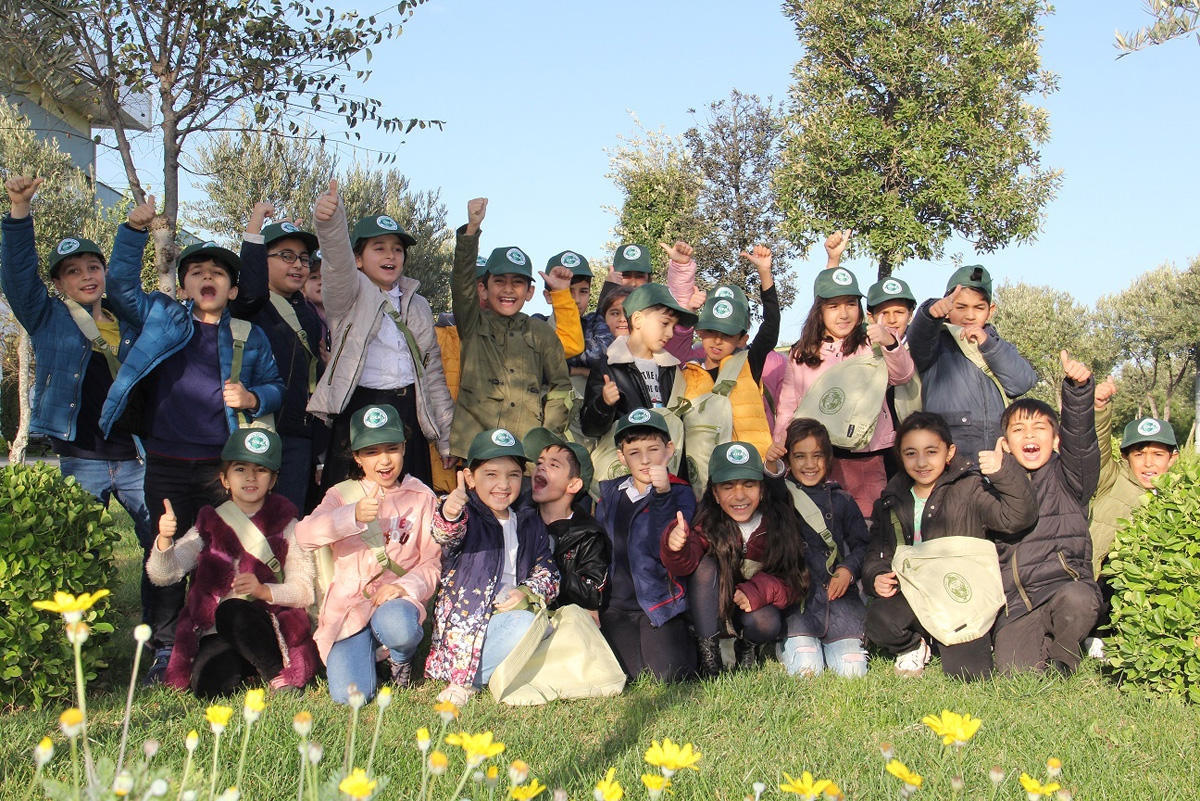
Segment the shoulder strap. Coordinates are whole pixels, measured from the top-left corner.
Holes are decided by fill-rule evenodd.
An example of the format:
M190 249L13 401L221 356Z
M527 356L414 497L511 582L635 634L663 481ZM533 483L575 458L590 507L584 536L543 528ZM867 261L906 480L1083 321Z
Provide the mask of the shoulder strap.
M282 569L269 544L262 532L244 512L232 501L227 501L215 508L221 518L236 534L243 548L251 555L270 568L281 584L283 580Z
M963 354L976 366L983 371L996 386L1000 393L1003 405L1007 408L1010 403L1010 399L1000 381L988 365L976 343L966 341L961 337L962 327L949 323L944 323L945 327Z
M111 375L115 379L121 364L117 356L100 332L97 324L91 313L77 302L69 298L64 298L63 301L70 313L73 320L83 335L91 342L93 349L98 351L104 356Z
M720 366L716 381L712 390L713 393L728 397L736 384L742 370L748 359L749 351L744 349L727 357Z
M316 385L316 375L317 359L312 350L309 343L307 333L300 324L296 311L288 299L276 292L270 290L269 294L272 306L297 337L308 357L308 391L310 395L314 392Z
M385 313L390 317L405 340L411 355L418 378L423 378L424 363L423 358L413 334L402 318L398 310L393 307L388 298L384 297L382 301L382 306Z
M895 538L897 547L903 546L906 544L902 526L899 520L898 515L895 509L890 510L890 517L893 529L893 533Z
M829 529L825 515L816 504L801 488L790 481L784 480L793 500L793 504L804 520L821 538L828 548L830 552L826 560L826 568L831 574L838 560L838 548Z
M377 520L367 524L366 530L359 533L360 538L372 552L382 571L388 570L394 573L397 577L405 575L407 571L395 563L387 553L381 527ZM334 486L346 504L353 504L365 497L366 493L360 481L355 479L347 479ZM370 579L367 583L373 582L378 575Z
M236 383L240 382L244 358L245 345L251 331L251 323L241 318L229 317L233 346L229 381ZM239 425L243 427L251 427L251 416L243 410L236 410L235 414L239 421Z

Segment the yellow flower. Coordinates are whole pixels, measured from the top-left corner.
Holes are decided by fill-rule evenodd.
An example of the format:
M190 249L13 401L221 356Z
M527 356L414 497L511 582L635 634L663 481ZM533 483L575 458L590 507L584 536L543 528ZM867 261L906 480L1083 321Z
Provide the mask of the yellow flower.
M528 801L546 790L546 786L541 784L535 777L528 785L510 787L510 797L518 801Z
M313 716L307 711L301 711L294 716L293 721L293 728L300 737L305 738L310 734L313 726Z
M435 750L428 756L428 766L431 774L438 776L443 775L446 771L448 767L448 758L446 754L439 750Z
M110 594L110 590L102 589L92 593L83 593L77 596L56 590L53 601L34 601L32 605L37 609L62 614L70 623L81 619L82 613L88 610L100 599Z
M65 735L71 738L78 737L81 733L84 720L82 710L72 707L67 709L60 715L59 722L61 728Z
M644 758L646 762L660 769L665 777L670 778L677 771L687 768L699 771L695 764L703 757L700 753L693 751L693 746L689 743L681 747L672 742L669 738L665 738L661 744L657 741L652 741L652 745L647 751Z
M1050 757L1046 763L1048 777L1052 779L1056 778L1061 775L1062 767L1062 762L1058 758Z
M498 767L495 765L490 765L485 772L485 783L489 788L493 788L497 785L499 776L498 771Z
M1037 780L1031 777L1027 773L1022 773L1019 780L1028 797L1032 799L1039 798L1044 795L1049 795L1060 789L1060 784L1056 782L1052 782L1044 785Z
M257 721L265 707L265 701L264 690L261 688L254 688L246 692L244 703L244 718L250 723Z
M657 799L661 798L662 794L668 790L671 785L670 779L662 775L654 774L642 774L641 779L646 787L651 799Z
M54 747L53 743L49 737L43 737L34 750L34 761L37 766L41 767L48 763L52 757L54 752Z
M517 759L510 763L508 773L511 784L516 785L523 784L528 777L529 767L523 760Z
M829 799L844 799L844 795L838 786L831 781L830 781L828 785L824 790L825 797Z
M113 788L113 793L120 798L127 796L133 788L134 782L132 774L127 771L122 771L114 780Z
M908 769L903 763L896 759L892 759L886 766L887 772L898 778L908 786L915 788L919 788L921 786L923 779L920 775Z
M615 780L615 767L610 767L607 772L605 778L596 784L594 795L595 801L621 801L624 795L624 791L620 783Z
M199 743L199 735L197 731L192 730L186 735L185 742L185 747L189 753L194 752Z
M832 783L827 780L818 780L814 781L814 777L807 771L803 771L800 780L793 779L787 772L783 773L786 783L779 786L782 792L797 794L808 801L812 801L825 790Z
M493 735L491 731L473 735L462 732L452 733L445 738L446 744L459 746L464 750L468 763L474 766L486 759L497 755L503 752L505 747L503 743L493 742Z
M452 720L457 719L460 713L458 707L453 703L447 700L435 704L434 711L439 714L443 722L448 723Z
M205 713L206 719L210 724L212 731L216 734L223 732L228 725L233 712L231 707L219 705L212 705L207 708Z
M982 721L977 718L972 718L970 714L962 715L944 709L939 717L928 715L923 718L922 722L934 731L936 735L942 738L944 745L963 746L974 736L981 726Z
M416 745L423 754L429 749L431 742L430 733L427 727L420 727L416 733Z
M342 780L338 786L339 791L355 799L369 798L378 782L368 779L365 771L360 768L354 768L351 774Z
M378 694L376 697L377 704L380 710L386 709L390 704L393 698L393 692L390 686L385 686L380 689Z

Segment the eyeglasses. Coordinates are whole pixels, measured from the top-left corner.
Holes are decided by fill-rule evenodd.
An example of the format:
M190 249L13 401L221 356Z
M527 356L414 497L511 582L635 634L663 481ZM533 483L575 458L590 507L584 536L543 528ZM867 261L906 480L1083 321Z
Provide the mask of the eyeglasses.
M277 257L284 261L287 264L292 264L299 260L302 265L306 267L310 266L310 256L307 254L299 254L290 250L283 250L281 251L270 252L266 255Z

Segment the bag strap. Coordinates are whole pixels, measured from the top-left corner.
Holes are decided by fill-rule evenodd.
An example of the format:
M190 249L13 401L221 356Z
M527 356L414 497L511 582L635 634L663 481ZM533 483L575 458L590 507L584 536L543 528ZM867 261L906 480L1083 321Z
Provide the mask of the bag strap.
M377 520L367 524L366 530L359 533L359 537L371 551L376 561L380 566L380 572L370 579L367 584L374 582L384 571L390 571L398 577L405 575L407 571L392 560L386 550L382 529ZM360 481L355 479L347 479L334 486L346 504L353 504L366 497L366 493Z
M263 533L243 511L232 501L226 501L216 508L217 514L235 533L244 550L271 569L279 583L283 582L282 568Z
M272 306L297 337L300 343L308 357L308 391L310 395L316 390L316 379L317 359L312 350L309 343L307 333L300 324L298 317L294 308L287 298L271 290L270 297Z
M720 366L717 377L711 392L726 397L730 395L735 386L748 357L748 350L744 349L727 357Z
M230 327L233 343L233 347L229 380L236 383L240 383L243 365L245 346L251 331L251 322L239 318L230 317ZM241 427L251 427L251 416L243 410L239 410L234 413L239 419Z
M896 546L899 547L906 545L903 529L895 509L890 510L890 517L892 524L893 532L896 542Z
M983 371L996 386L1000 393L1003 405L1007 408L1010 403L1009 397L1000 381L985 360L979 348L978 344L966 341L961 337L962 327L949 323L944 323L945 327L962 353L976 366Z
M385 313L390 317L405 340L414 364L418 379L422 378L424 367L423 358L413 334L402 318L398 310L393 307L389 299L385 297L382 301L382 306Z
M112 378L115 378L122 363L102 335L94 318L82 305L70 298L64 298L63 301L70 313L73 320L81 332L91 343L93 349L99 351L105 359Z
M804 520L823 541L830 551L826 561L826 569L832 574L834 567L837 563L839 555L837 545L833 537L824 514L813 500L799 487L789 481L785 481L793 500L793 504Z

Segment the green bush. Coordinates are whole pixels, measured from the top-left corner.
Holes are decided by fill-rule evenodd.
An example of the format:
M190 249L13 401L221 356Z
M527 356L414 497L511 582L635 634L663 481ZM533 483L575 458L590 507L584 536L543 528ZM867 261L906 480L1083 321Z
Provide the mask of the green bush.
M0 707L42 704L45 700L69 695L73 690L73 656L63 633L62 617L33 609L32 601L52 598L56 590L76 594L110 587L116 576L112 546L119 535L106 508L72 478L64 479L56 468L40 463L32 465L13 465L0 470ZM90 680L103 665L100 649L86 647L83 652L84 672ZM102 602L88 617L93 633L111 633L112 625L103 621L106 605Z
M1129 524L1119 533L1105 572L1114 590L1111 620L1112 634L1104 638L1111 667L1121 676L1124 690L1148 696L1165 693L1200 703L1200 460L1181 460L1170 472L1159 479L1157 492L1145 505L1135 511Z

